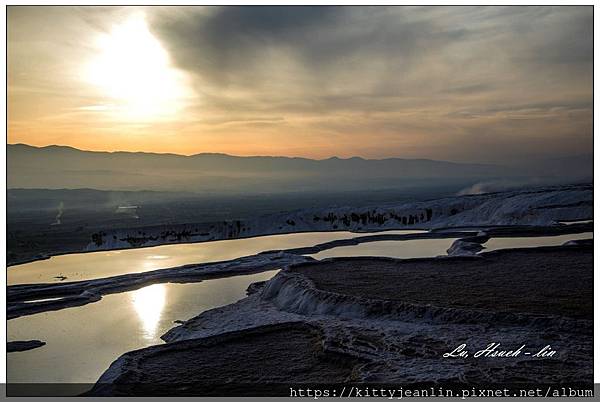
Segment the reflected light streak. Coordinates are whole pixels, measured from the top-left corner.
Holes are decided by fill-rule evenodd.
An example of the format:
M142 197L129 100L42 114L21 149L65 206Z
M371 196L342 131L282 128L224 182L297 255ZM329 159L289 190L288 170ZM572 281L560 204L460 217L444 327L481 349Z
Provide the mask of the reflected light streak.
M143 330L143 337L148 340L153 340L155 339L158 326L166 301L166 286L163 284L155 284L150 286L145 287L133 292L131 296L134 308L141 322Z

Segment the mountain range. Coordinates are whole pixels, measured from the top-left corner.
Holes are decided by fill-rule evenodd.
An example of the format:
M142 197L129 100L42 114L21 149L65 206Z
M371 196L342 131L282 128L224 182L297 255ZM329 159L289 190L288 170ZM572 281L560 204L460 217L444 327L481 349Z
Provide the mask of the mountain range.
M109 152L87 151L65 146L36 147L24 144L7 144L8 188L39 188L58 189L91 188L103 190L143 190L227 193L269 193L303 191L349 191L400 188L404 186L423 186L438 185L444 182L471 182L514 179L519 180L533 176L559 180L587 179L586 172L591 178L593 162L585 157L574 157L574 162L539 162L532 166L504 166L488 164L459 163L424 159L403 159L399 158L367 159L356 157L345 159L335 157L319 160L294 157L255 156L245 157L214 153L204 153L188 156L181 155L137 152ZM573 172L560 172L570 166L578 166Z

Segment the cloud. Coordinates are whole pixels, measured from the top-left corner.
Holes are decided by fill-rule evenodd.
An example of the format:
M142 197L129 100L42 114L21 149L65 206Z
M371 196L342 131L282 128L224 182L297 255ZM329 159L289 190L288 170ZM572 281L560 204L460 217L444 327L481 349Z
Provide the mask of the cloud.
M274 80L284 80L285 86L293 90L308 86L312 90L320 89L329 92L363 89L382 91L389 87L382 85L382 74L391 77L396 74L395 81L407 73L410 65L439 48L468 34L467 30L450 26L441 26L432 19L425 19L404 8L334 7L317 7L313 6L281 7L229 7L202 9L191 9L183 14L179 9L174 15L168 9L155 14L151 21L154 30L169 48L176 64L204 79L202 83L226 87L230 86L271 88ZM378 84L370 87L357 85L356 74L365 79L370 74L379 75L366 81Z
M325 7L307 6L302 7L218 7L164 10L151 14L152 30L164 41L177 65L196 77L198 89L209 97L220 98L230 106L236 107L236 100L248 101L244 95L249 95L255 100L246 107L264 107L266 101L275 110L297 104L304 113L307 105L318 111L325 107L363 109L373 97L399 109L404 106L402 101L411 97L434 106L439 99L487 95L490 105L495 101L515 102L516 94L508 92L520 89L541 92L549 77L562 80L562 87L575 83L579 88L590 84L592 48L592 16L589 8L511 7ZM569 75L578 67L589 73L579 78Z
M184 125L170 134L196 148L191 152L252 152L290 154L301 151L306 156L422 157L440 159L503 162L533 154L556 156L587 152L592 139L593 11L592 7L361 7L315 6L150 7L144 8L151 31L162 43L175 66L189 75L198 99L187 109ZM52 9L52 36L62 40L73 35L73 27L104 30L130 13L130 8ZM19 33L35 44L37 26L45 32L49 29L38 11L33 20L26 10L19 14ZM29 71L31 50L23 46L15 57L8 57L15 71ZM85 99L83 105L100 104L98 99ZM71 82L64 78L54 83L58 88ZM23 117L32 111L22 107Z

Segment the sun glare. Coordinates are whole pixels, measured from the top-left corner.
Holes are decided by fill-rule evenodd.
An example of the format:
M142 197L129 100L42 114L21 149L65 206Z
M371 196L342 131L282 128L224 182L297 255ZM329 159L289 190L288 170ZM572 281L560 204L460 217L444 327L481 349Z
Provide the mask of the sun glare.
M186 97L190 96L183 74L172 66L167 52L149 30L145 17L142 13L131 15L125 22L115 26L108 34L101 34L97 39L96 44L98 53L87 66L86 72L87 80L101 89L109 104L102 106L128 120L157 120L172 117L183 107Z

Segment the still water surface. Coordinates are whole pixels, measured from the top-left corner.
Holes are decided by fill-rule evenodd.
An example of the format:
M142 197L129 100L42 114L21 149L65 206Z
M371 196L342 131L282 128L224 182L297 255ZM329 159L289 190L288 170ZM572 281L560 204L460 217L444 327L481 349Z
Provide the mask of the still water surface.
M446 239L426 239L395 241L381 241L362 243L355 245L337 247L319 252L310 256L316 259L321 259L333 257L377 256L399 258L408 258L431 257L441 255L447 255L446 251L456 239L452 238Z
M336 257L379 256L397 258L416 258L438 256L447 254L447 250L456 239L450 238L448 239L426 239L395 241L382 241L363 243L357 245L343 246L325 250L310 256L316 259L322 259ZM583 233L552 236L526 237L500 238L492 238L485 243L483 252L497 250L497 249L531 247L552 246L561 245L570 240L592 239L593 235L591 231Z
M262 273L210 280L198 283L181 284L169 283L151 285L134 291L104 296L101 301L83 306L48 312L12 319L7 322L8 341L38 339L46 342L46 346L28 351L9 353L7 357L7 379L9 383L27 382L38 383L94 383L116 358L128 351L162 343L160 336L174 326L174 320L187 320L204 311L232 303L244 297L246 289L250 283L271 279L279 270Z
M561 245L571 240L593 239L593 232L584 232L584 233L570 234L555 236L524 237L504 238L492 238L485 243L483 252L507 248L535 247L548 246L556 246Z
M64 282L101 278L131 273L145 272L157 269L175 267L187 264L223 261L268 251L311 246L325 242L381 233L390 234L407 234L425 232L421 230L393 230L377 233L329 232L314 232L274 235L249 238L206 242L200 243L168 245L134 249L71 254L56 256L47 259L19 265L8 268L8 285L31 283L50 283L60 281L61 277L65 277Z

